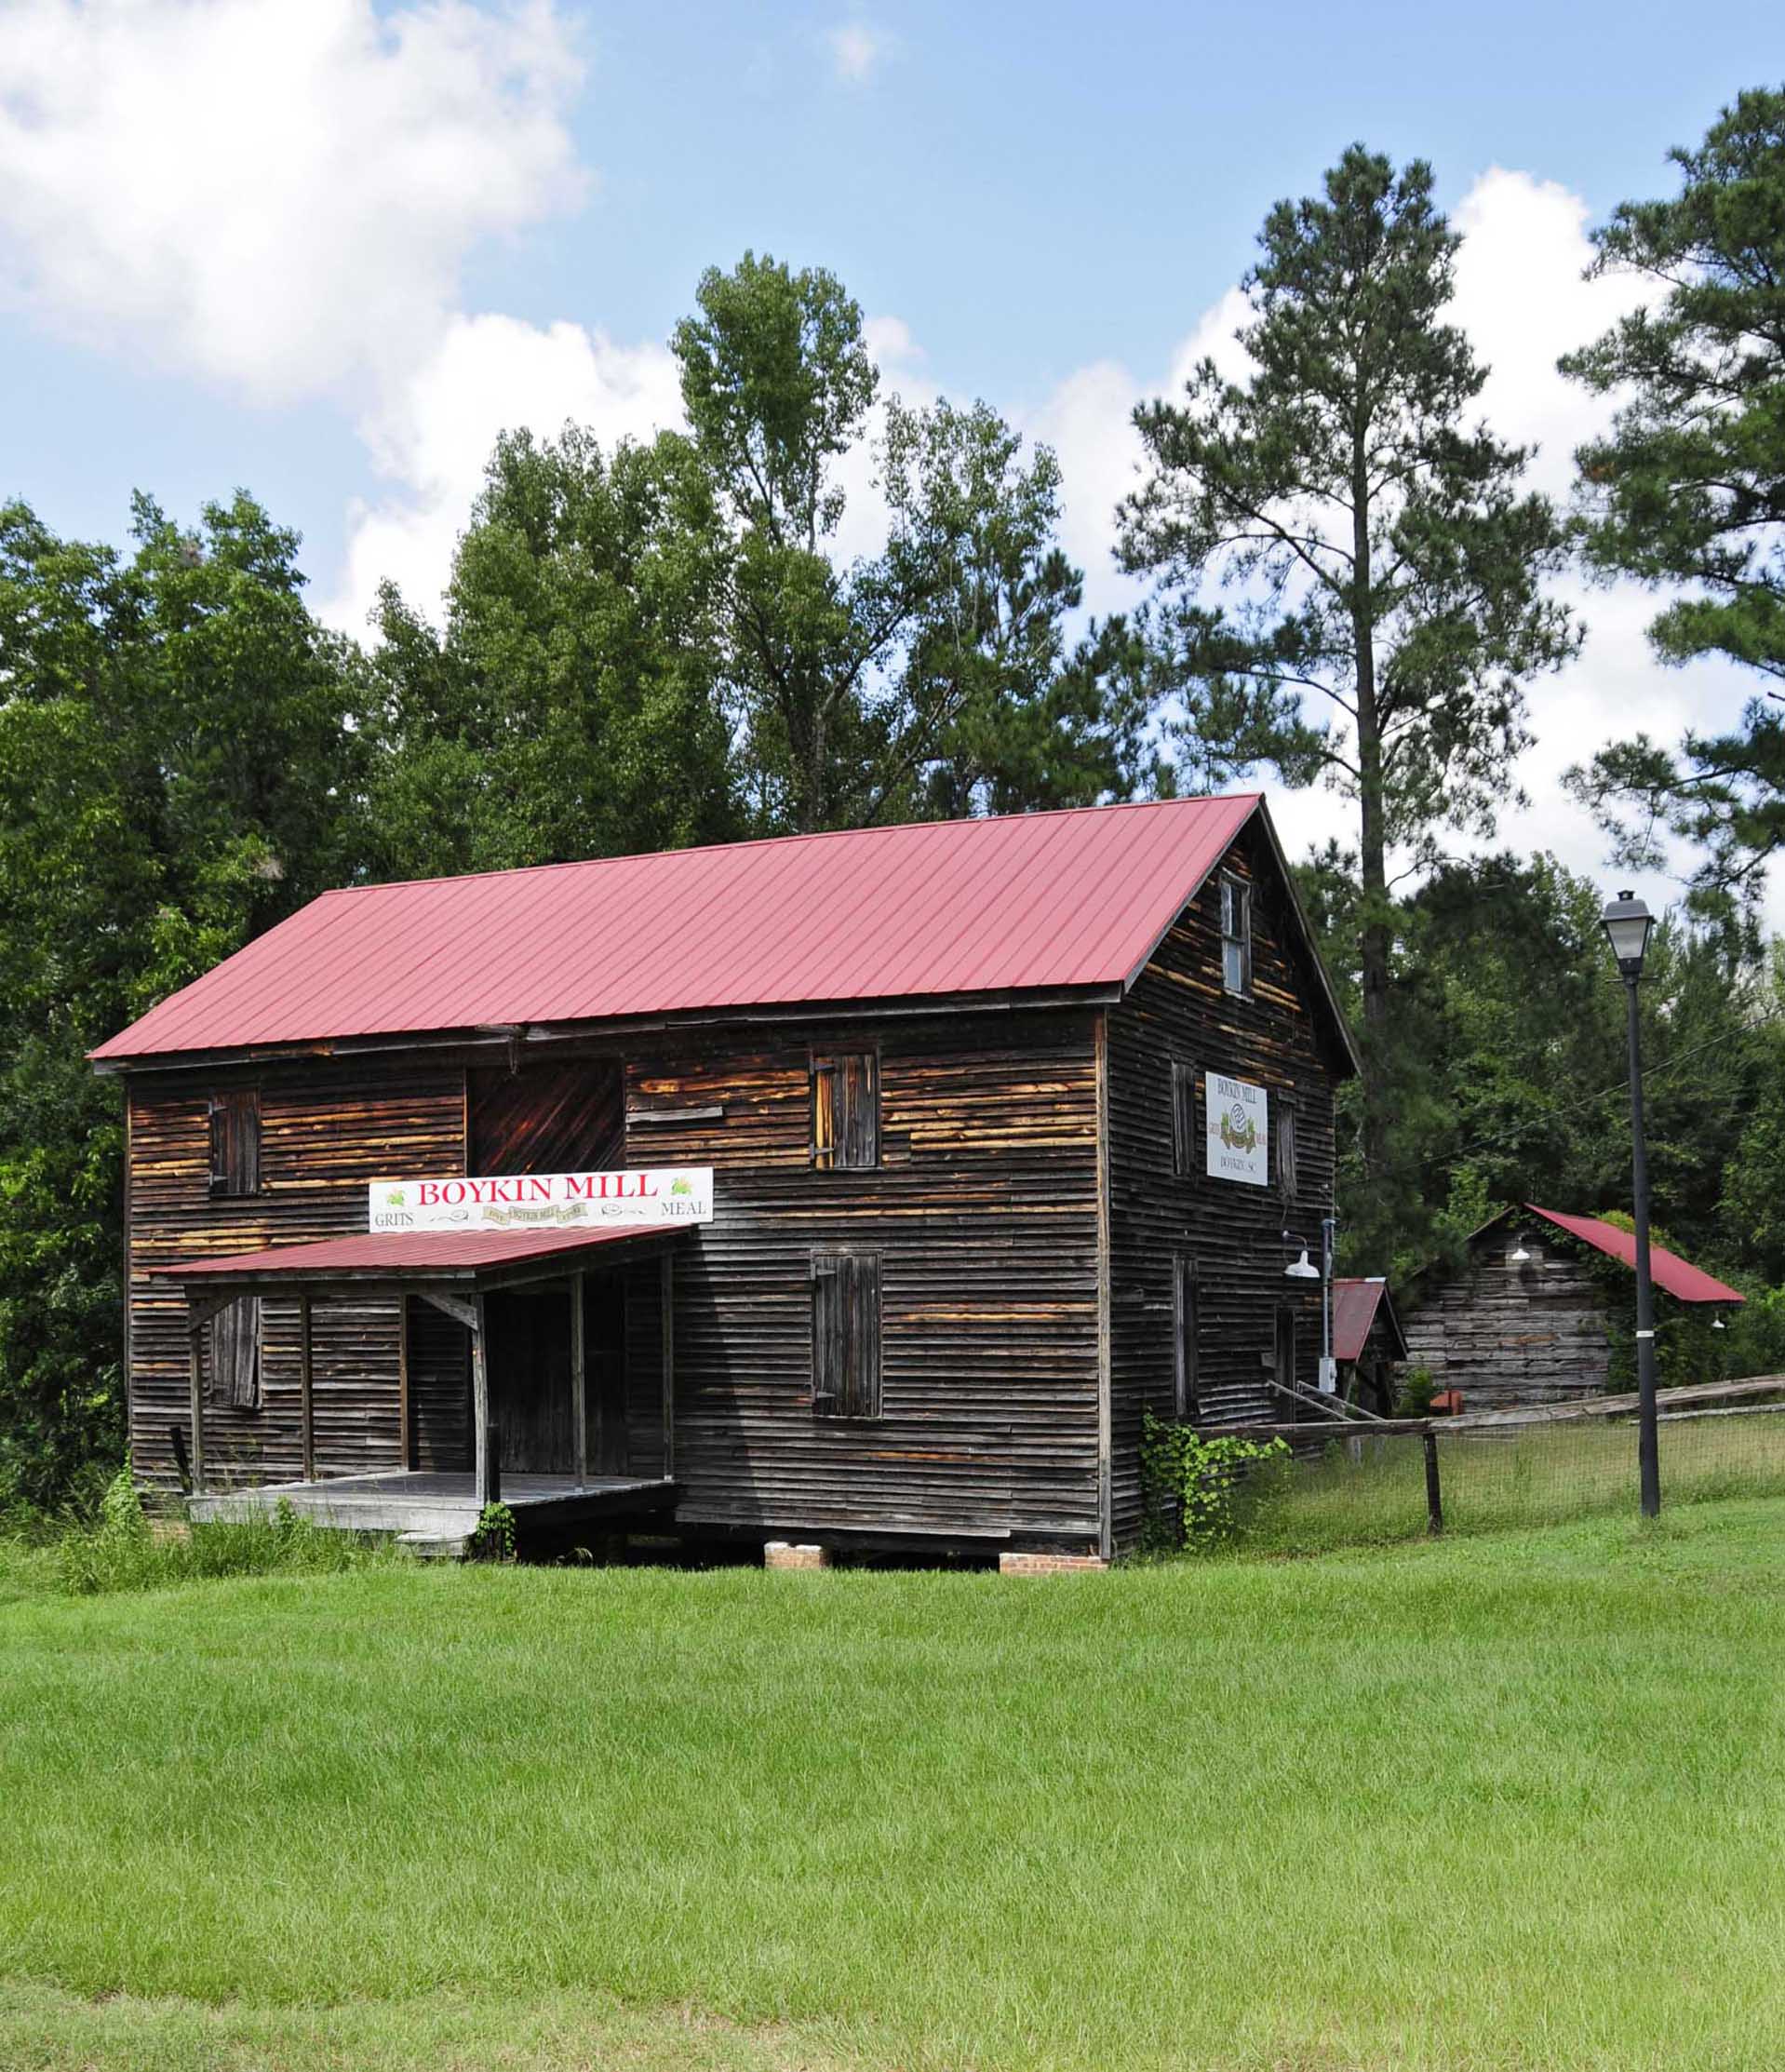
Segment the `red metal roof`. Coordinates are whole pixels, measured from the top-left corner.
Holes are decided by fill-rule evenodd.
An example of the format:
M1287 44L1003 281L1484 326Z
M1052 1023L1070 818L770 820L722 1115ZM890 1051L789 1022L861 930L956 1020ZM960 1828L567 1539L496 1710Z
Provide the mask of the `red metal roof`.
M596 1246L672 1235L689 1227L681 1223L660 1226L515 1231L479 1229L442 1231L366 1232L225 1256L197 1258L153 1270L160 1277L186 1280L237 1277L314 1279L388 1272L396 1277L410 1274L474 1274L479 1271L517 1266Z
M1387 1295L1386 1281L1381 1278L1333 1278L1333 1356L1339 1362L1353 1362L1362 1357L1379 1308ZM1387 1314L1393 1325L1393 1308L1390 1302ZM1394 1336L1399 1339L1399 1326L1394 1325Z
M102 1061L363 1036L602 1019L691 1010L1127 984L1262 802L1255 793L785 838L459 878L346 888L326 894L157 1006L91 1054Z
M1741 1294L1663 1247L1651 1245L1651 1275L1655 1285L1684 1302L1740 1303L1746 1299ZM1528 1202L1523 1207L1634 1271L1635 1245L1633 1234L1600 1218L1552 1211Z

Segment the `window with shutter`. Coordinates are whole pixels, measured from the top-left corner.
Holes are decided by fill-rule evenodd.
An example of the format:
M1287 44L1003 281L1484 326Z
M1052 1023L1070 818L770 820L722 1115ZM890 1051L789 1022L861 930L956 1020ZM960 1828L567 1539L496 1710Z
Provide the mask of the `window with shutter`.
M1177 1176L1193 1175L1197 1170L1196 1132L1195 1067L1186 1060L1173 1059L1172 1065L1173 1137L1174 1169Z
M262 1324L260 1298L244 1296L227 1304L213 1317L210 1326L211 1396L219 1403L244 1409L258 1409L261 1406L261 1353Z
M1295 1117L1294 1111L1286 1107L1280 1107L1276 1124L1277 1178L1280 1191L1286 1200L1293 1200L1298 1193Z
M1193 1420L1198 1417L1197 1295L1194 1261L1180 1254L1174 1258L1174 1412L1179 1419Z
M209 1103L209 1191L212 1196L248 1196L259 1192L261 1116L259 1089L248 1088L212 1095Z
M879 1165L879 1097L877 1058L872 1051L817 1055L812 1061L812 1163L820 1169L863 1169Z
M880 1256L875 1253L827 1250L814 1252L812 1260L812 1403L814 1415L841 1418L878 1418L881 1411L881 1331Z
M1219 882L1220 920L1223 951L1224 988L1230 993L1242 994L1249 992L1251 976L1250 888L1241 880L1224 874Z

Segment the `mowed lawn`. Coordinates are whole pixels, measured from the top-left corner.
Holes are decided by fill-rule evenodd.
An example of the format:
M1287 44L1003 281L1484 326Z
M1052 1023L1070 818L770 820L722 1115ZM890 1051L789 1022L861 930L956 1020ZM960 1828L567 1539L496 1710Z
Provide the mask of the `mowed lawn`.
M55 1594L41 1564L0 1577L0 2063L8 2067L1187 2067L1772 2072L1785 2058L1785 1501L1683 1508L1648 1532L1623 1519L1314 1561L1184 1564L1045 1581L930 1574L382 1567L330 1577L223 1581L84 1601Z

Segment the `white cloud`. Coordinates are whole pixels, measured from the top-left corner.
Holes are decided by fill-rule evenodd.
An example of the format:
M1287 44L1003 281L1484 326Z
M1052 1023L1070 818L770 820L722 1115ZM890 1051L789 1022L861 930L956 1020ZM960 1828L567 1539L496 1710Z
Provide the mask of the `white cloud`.
M437 0L381 13L369 0L141 0L101 7L67 0L14 0L0 34L0 296L67 336L143 357L266 404L398 382L428 351L456 301L459 269L474 243L517 230L578 199L584 183L563 116L582 74L572 40L549 0L512 0L492 9Z
M860 18L834 27L826 37L836 75L846 83L856 85L866 83L886 54L887 45L884 35Z
M682 421L675 361L664 344L618 345L604 334L566 321L541 328L505 316L482 315L451 319L433 354L417 369L399 397L364 424L361 430L392 491L375 502L361 502L350 512L350 536L341 593L324 609L324 615L362 637L380 581L396 580L411 605L434 614L498 433L523 427L554 437L569 421L592 428L606 448L625 437L642 438Z

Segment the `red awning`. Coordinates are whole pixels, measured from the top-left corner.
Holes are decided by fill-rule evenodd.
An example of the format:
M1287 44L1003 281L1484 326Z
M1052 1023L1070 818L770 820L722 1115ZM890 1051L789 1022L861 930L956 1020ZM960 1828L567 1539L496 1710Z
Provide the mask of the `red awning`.
M198 1258L154 1269L155 1275L186 1283L288 1282L292 1284L369 1279L476 1279L479 1274L557 1260L579 1252L673 1237L689 1225L637 1225L523 1231L478 1229L439 1231L369 1232L217 1257Z
M1662 1246L1651 1245L1651 1273L1654 1284L1683 1302L1742 1304L1743 1295ZM1553 1211L1527 1203L1524 1208L1634 1271L1635 1243L1633 1234L1600 1218Z

